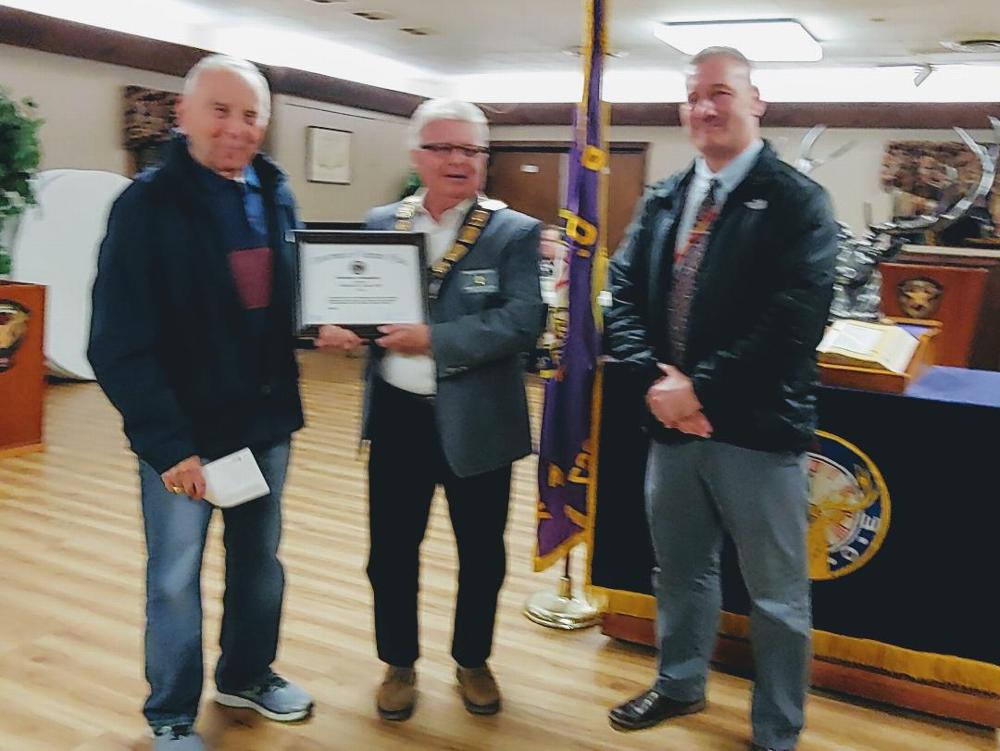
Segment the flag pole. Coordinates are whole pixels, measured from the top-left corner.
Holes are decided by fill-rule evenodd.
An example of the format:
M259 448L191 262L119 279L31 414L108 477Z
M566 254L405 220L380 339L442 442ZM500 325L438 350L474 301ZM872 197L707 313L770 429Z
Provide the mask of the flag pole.
M591 627L601 622L600 612L583 597L575 596L570 570L571 551L567 551L564 560L564 572L555 591L547 590L540 591L529 597L525 604L523 612L528 619L542 626L563 630L574 630Z
M576 544L589 541L596 486L596 460L600 418L600 313L596 300L606 254L606 178L608 162L606 111L601 92L606 48L606 0L584 0L585 14L583 95L573 118L574 140L571 151L566 195L560 217L566 220L563 231L568 249L566 266L567 296L561 317L553 316L559 345L556 371L546 384L538 467L539 494L535 568L540 571L564 557L564 571L556 590L537 592L527 600L523 612L533 622L552 628L571 630L594 626L602 620L599 611L584 597L575 597L571 574L571 550Z

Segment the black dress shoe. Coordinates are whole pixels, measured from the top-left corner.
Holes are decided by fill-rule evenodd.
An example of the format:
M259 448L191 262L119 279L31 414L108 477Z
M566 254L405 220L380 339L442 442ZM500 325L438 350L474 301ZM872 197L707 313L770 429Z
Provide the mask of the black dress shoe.
M768 747L762 746L753 742L750 747L750 751L776 751L778 750Z
M624 731L637 730L651 727L671 718L695 713L704 709L706 705L705 699L701 699L691 702L684 702L672 699L659 693L654 689L650 689L611 710L608 715L612 727L617 730Z

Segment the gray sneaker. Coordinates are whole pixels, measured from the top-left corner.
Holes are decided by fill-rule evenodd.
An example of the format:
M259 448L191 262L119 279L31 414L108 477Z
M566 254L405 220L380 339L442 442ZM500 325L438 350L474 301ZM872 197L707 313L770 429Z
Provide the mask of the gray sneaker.
M153 730L154 738L153 751L207 751L199 735L195 732L190 724L180 724L172 726L162 726Z
M252 709L269 719L280 722L291 722L304 719L310 716L313 708L313 700L303 689L273 673L258 685L243 690L229 693L219 691L215 697L216 703L228 707Z

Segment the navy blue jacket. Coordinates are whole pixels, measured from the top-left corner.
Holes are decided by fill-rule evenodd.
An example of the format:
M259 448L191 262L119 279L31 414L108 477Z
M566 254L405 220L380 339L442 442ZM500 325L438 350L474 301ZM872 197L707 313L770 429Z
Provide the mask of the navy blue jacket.
M296 208L284 174L269 160L259 154L252 163L260 179L268 221L269 244L274 253L273 284L269 317L262 336L253 338L229 268L222 233L183 137L170 144L164 165L141 175L113 204L98 261L88 354L99 384L122 416L132 451L161 473L193 454L211 460L248 445L263 445L285 439L303 424L294 346L296 251L289 232L297 227Z

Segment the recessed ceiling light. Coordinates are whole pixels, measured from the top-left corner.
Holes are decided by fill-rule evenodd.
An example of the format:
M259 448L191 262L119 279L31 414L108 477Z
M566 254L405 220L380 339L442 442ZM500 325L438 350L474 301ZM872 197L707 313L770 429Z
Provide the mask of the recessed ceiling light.
M425 27L404 27L399 30L401 31L414 36L427 36L435 33L432 29Z
M1000 51L1000 38L984 37L949 41L942 41L941 45L948 49L956 52L971 53L994 53Z
M392 18L388 13L377 11L359 11L352 14L354 15L371 21L382 21Z
M668 22L659 24L653 32L660 40L686 54L693 55L710 46L727 46L739 49L749 60L769 62L814 62L822 59L822 48L815 38L797 20L790 19L741 20L693 22Z
M341 3L346 2L346 0L310 0L313 2L319 4L324 4Z

